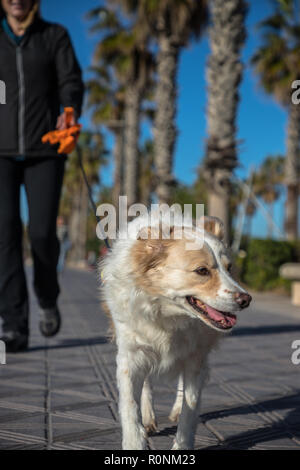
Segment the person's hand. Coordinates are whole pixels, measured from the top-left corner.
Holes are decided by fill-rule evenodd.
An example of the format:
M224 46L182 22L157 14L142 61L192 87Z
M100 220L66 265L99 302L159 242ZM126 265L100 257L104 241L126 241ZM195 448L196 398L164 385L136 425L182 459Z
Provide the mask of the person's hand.
M64 130L77 124L77 119L76 121L75 112L72 117L72 118L68 123L67 120L67 114L68 113L64 112L58 117L56 127L57 130Z

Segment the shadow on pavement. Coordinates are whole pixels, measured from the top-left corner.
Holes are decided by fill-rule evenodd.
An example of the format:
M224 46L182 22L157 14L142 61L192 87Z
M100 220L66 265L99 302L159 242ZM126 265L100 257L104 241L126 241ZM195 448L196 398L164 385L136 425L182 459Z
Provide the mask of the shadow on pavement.
M251 430L234 435L226 439L218 446L215 445L205 448L205 450L230 449L247 449L261 443L268 442L274 440L295 437L298 442L300 451L300 391L295 394L263 401L250 405L241 406L225 410L221 410L209 413L205 413L201 415L201 420L206 423L213 419L224 418L235 415L242 415L259 412L263 413L267 412L283 410L289 410L287 415L283 418L271 424L267 424L257 429Z
M259 335L276 334L287 333L291 333L300 332L300 325L286 324L282 324L280 325L268 325L264 326L246 327L242 327L233 331L232 336L238 336Z
M249 430L229 437L219 444L205 447L203 450L216 450L237 449L241 450L250 448L258 444L262 444L277 439L282 439L294 437L300 442L300 392L283 397L266 400L249 405L239 406L234 408L221 410L202 414L200 420L205 424L211 420L222 419L236 415L245 415L259 412L263 413L282 410L290 410L286 417L271 424L261 422L262 426L253 430ZM150 436L175 436L177 429L177 425L171 425L165 427L156 433L151 433ZM234 428L234 422L230 425Z
M81 305L96 305L100 306L101 304L101 300L96 298L89 299L81 298L74 298L70 299L64 299L59 302L59 305L63 306L64 305L71 305L75 304L76 305L80 304Z
M109 338L105 337L96 337L92 338L78 338L66 339L58 343L52 345L50 344L31 347L25 352L31 352L35 351L44 350L61 349L78 347L98 345L105 344L110 342Z

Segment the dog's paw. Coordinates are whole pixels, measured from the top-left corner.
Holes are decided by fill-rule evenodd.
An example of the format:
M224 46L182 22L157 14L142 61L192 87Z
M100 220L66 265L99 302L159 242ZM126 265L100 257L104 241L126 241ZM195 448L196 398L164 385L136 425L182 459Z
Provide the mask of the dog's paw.
M147 450L147 442L137 442L127 441L123 441L122 446L122 450Z
M149 434L157 432L158 429L157 424L155 418L153 418L150 422L146 423L144 423L145 431L146 429L147 434Z
M174 440L173 445L171 449L172 450L180 450L180 446L179 448L178 444L176 440Z
M148 404L148 406L142 406L142 422L147 434L152 433L157 431L157 426L155 414L151 404Z
M178 442L176 438L175 438L173 442L173 446L172 446L171 450L193 450L193 446L188 444L184 442Z
M147 448L147 439L146 441L147 436L145 428L143 426L139 426L136 428L131 430L130 434L126 435L123 436L122 445L122 449L125 450L146 450Z

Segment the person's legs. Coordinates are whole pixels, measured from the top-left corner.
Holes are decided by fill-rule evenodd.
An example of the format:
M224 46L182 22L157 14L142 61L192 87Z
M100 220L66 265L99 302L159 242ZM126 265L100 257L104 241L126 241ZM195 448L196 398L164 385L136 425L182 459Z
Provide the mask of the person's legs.
M27 160L24 175L24 180L28 203L29 211L29 235L31 243L31 247L34 266L34 289L38 299L39 304L42 309L50 309L56 306L57 298L59 294L59 288L57 276L57 265L59 254L59 243L56 233L56 221L58 212L64 172L65 162L63 157L34 160Z
M0 312L3 322L2 328L4 335L19 334L24 338L24 348L28 335L28 296L25 276L23 264L22 241L22 225L20 217L20 187L22 183L23 173L23 165L11 158L0 158Z

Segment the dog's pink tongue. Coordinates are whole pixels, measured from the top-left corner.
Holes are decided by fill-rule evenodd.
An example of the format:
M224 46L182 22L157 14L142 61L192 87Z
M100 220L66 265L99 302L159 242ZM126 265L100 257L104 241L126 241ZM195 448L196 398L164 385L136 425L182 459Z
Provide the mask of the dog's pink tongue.
M226 312L222 313L215 309L207 305L206 306L206 311L210 318L217 322L224 322L224 319L227 325L234 326L236 322L236 317L225 313Z

